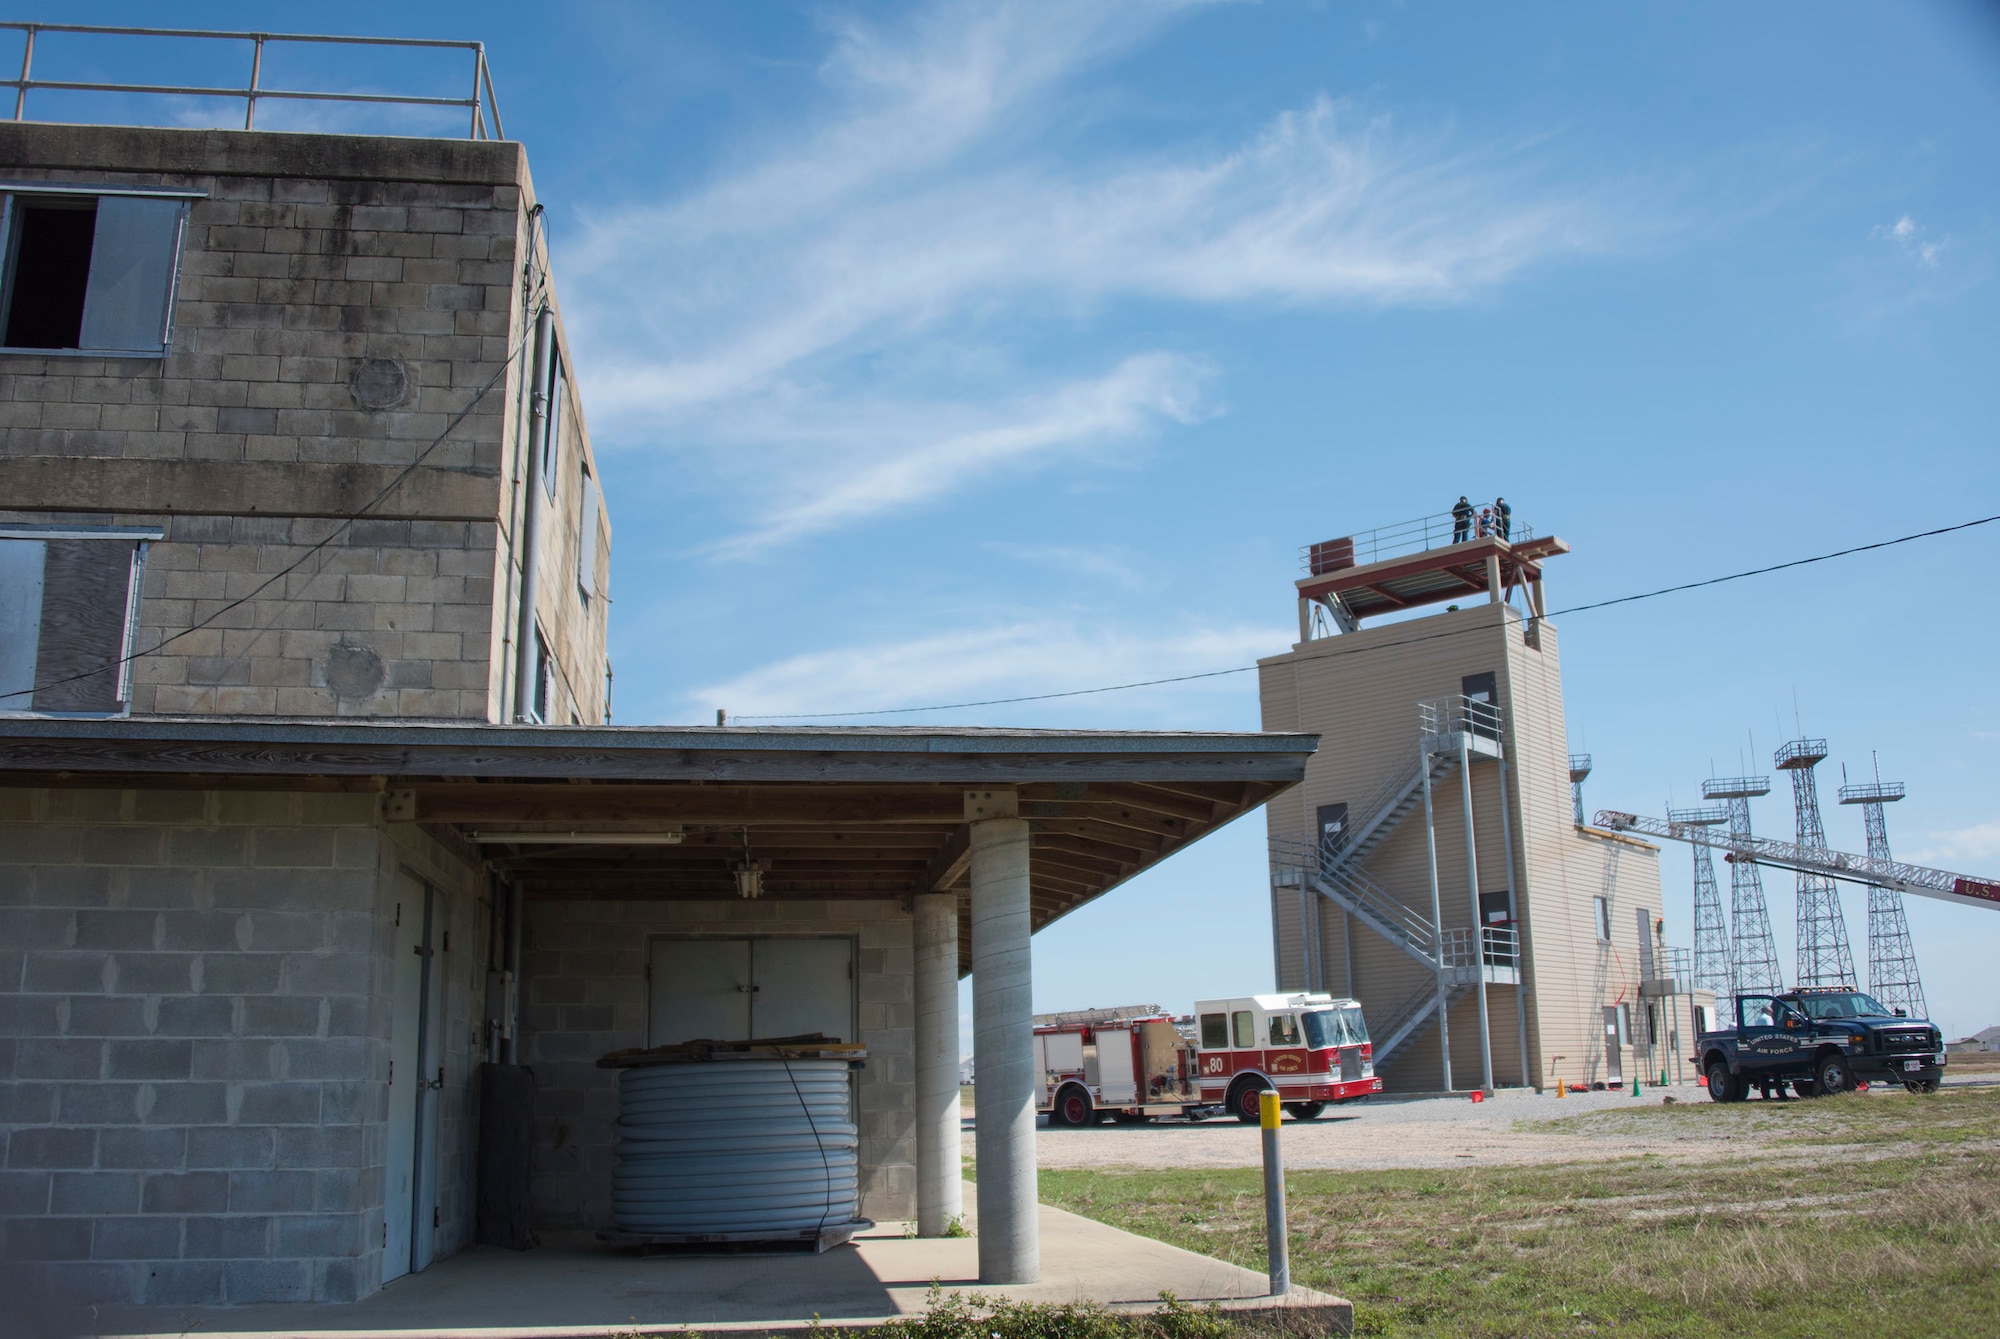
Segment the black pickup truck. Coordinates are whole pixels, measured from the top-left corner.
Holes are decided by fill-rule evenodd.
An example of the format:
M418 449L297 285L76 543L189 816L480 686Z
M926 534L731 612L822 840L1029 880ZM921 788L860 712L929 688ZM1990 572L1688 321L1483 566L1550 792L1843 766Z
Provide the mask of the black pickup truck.
M1742 1101L1754 1087L1767 1097L1782 1096L1788 1083L1801 1098L1850 1090L1859 1082L1897 1082L1914 1092L1935 1092L1947 1061L1940 1031L1926 1020L1906 1018L1853 988L1804 988L1788 992L1736 995L1737 1026L1701 1033L1693 1060L1706 1080L1711 1097L1718 1102Z

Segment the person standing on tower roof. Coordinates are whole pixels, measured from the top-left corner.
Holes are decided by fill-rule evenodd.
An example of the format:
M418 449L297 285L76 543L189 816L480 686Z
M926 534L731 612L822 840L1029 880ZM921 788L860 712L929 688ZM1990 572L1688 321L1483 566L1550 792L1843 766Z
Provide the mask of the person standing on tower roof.
M1461 495L1451 512L1454 524L1452 543L1463 543L1470 538L1474 510L1465 495Z
M1497 497L1493 506L1494 528L1499 538L1506 540L1510 539L1511 531L1511 508L1502 497Z

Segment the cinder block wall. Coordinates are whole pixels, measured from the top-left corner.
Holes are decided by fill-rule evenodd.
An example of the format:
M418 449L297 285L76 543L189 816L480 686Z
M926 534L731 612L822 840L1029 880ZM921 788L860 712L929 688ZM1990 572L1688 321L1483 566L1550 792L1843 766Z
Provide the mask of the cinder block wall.
M140 714L373 715L498 720L520 580L515 534L530 325L521 262L530 252L532 189L520 145L509 143L0 123L0 155L15 181L196 188L182 250L170 348L164 359L0 355L0 521L159 525L169 532L149 553L137 645L149 647L247 596L366 506L370 516L287 577L135 665L132 711ZM549 520L539 615L559 664L554 721L603 720L606 601L582 599L575 578L581 468L595 469L579 404L572 396L563 473Z
M390 1021L391 873L413 868L442 887L453 952L443 958L446 1084L440 1107L439 1254L470 1239L474 982L485 972L485 914L471 870L412 828L384 829L376 795L0 789L0 1257L38 1271L59 1295L77 1300L175 1305L358 1298L380 1284Z
M640 901L534 900L527 903L523 960L522 1054L535 1076L533 1212L537 1228L610 1228L610 1182L616 1162L617 1072L596 1068L595 1059L612 1050L646 1044L646 945L651 938L708 935L852 935L856 937L859 1038L870 1054L857 1086L861 1213L878 1221L915 1217L914 919L899 901Z

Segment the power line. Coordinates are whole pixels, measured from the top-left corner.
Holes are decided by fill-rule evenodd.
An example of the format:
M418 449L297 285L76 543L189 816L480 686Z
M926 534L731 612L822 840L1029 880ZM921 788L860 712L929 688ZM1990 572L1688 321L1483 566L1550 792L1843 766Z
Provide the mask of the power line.
M1732 582L1940 536L1999 522L2000 514L1707 579L1563 608L1545 616L1551 618L1607 608ZM1221 677L1255 670L1255 664L1212 671L1076 690L919 707L833 712L776 714L741 714L735 720L830 719L932 712L1050 700ZM1450 637L1488 631L1484 627L1454 629L1328 653L1347 655L1365 654Z
M532 337L532 327L477 392L424 449L359 510L345 518L290 565L277 572L243 596L226 603L192 625L163 637L154 645L73 674L0 695L0 702L41 692L46 689L98 676L159 652L175 642L209 626L224 615L252 601L276 583L291 575L386 500L444 441L462 423L500 381ZM257 633L258 637L272 625L268 625ZM295 597L281 596L287 602Z

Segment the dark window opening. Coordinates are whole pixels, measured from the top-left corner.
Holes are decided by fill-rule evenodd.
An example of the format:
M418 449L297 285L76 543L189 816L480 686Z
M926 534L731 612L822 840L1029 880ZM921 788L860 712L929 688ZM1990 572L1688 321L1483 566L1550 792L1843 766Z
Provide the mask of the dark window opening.
M1493 671L1462 676L1461 692L1468 701L1467 710L1472 733L1481 737L1497 740L1499 736L1499 724L1496 675Z
M1317 816L1322 856L1331 857L1344 847L1348 839L1348 805L1344 802L1317 806Z
M5 343L8 347L66 349L80 347L96 220L95 199L63 200L17 204L13 220L15 237Z
M552 702L552 658L546 640L538 631L536 635L536 660L532 702L534 717L537 723L547 723L550 718Z

